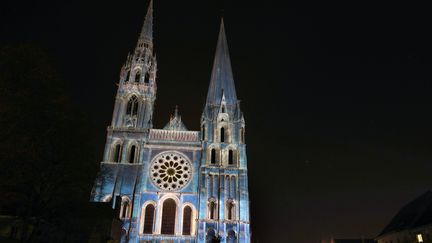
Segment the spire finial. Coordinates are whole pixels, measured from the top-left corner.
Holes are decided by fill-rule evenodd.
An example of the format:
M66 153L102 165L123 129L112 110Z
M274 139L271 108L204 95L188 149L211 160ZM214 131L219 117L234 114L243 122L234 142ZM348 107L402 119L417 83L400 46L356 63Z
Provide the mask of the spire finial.
M175 106L175 111L174 116L177 117L178 117L178 105Z

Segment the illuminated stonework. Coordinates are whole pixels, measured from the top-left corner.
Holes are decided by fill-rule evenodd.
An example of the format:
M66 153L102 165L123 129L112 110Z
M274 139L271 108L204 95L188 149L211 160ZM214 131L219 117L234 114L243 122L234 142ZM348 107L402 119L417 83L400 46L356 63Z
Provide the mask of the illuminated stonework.
M135 49L127 58L121 70L111 123L107 130L107 136L103 158L91 195L91 201L108 203L116 210L111 237L114 242L195 243L202 242L247 243L251 241L249 210L248 177L245 135L245 122L236 93L223 22L221 23L212 72L207 97L201 117L194 126L200 127L200 131L190 131L183 122L177 108L167 124L162 128L154 129L152 120L157 91L156 77L157 67L156 56L153 52L152 23L152 3L150 2L145 21Z
M150 166L150 172L153 183L163 190L173 191L181 189L187 185L191 179L192 175L192 168L188 159L182 155L176 152L166 152L155 157L152 162Z

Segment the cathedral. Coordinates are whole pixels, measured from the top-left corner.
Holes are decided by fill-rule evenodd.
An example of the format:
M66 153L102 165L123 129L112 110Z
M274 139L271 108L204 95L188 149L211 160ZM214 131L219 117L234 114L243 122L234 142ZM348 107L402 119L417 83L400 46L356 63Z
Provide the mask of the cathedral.
M116 96L111 125L107 127L107 135L103 159L91 193L91 201L110 203L116 211L116 219L120 242L143 242L178 243L213 242L251 242L245 130L245 122L236 93L223 21L221 22L212 71L206 100L200 121L200 131L189 131L182 121L177 109L163 129L153 128L152 119L157 91L157 62L152 38L153 12L152 1L150 1L142 29L134 52L128 56L120 72L120 78Z

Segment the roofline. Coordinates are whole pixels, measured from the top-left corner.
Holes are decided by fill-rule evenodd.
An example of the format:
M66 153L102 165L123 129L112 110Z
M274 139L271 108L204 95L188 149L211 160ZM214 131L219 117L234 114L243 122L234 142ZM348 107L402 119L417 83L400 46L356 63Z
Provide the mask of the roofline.
M377 237L376 235L375 240L378 240L376 239L381 238L395 233L399 233L405 231L414 231L418 230L422 228L427 228L425 227L430 226L432 229L432 223L427 223L429 224L425 224L414 228L409 228L397 231L397 230L390 231L385 233L380 233Z

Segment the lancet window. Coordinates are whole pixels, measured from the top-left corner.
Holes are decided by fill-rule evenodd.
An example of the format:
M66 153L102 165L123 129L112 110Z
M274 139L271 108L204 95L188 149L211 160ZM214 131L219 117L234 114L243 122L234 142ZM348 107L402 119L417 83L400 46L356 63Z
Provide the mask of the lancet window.
M129 163L136 163L137 153L137 147L136 145L132 145L130 148L129 155Z
M150 77L148 72L145 73L144 83L148 84L149 83L149 79Z
M216 150L215 149L211 149L211 164L215 164L216 162Z
M120 162L121 160L121 146L120 144L116 144L113 149L112 152L111 158L111 162Z
M231 148L228 152L228 163L229 165L233 165L234 163L234 152Z
M141 75L140 71L137 71L135 74L135 82L138 83L140 82Z
M138 99L134 94L129 100L127 105L127 109L126 113L127 115L131 115L133 116L137 115L138 109Z
M144 212L143 233L146 234L151 234L153 233L153 229L155 214L155 206L152 204L148 204L145 208L143 214Z
M192 231L191 228L192 230L192 208L189 206L185 206L183 210L183 225L182 234L185 235L191 235Z
M130 201L127 197L123 197L121 203L119 218L123 219L125 218L129 218L130 216L130 209L131 205Z
M209 219L213 220L217 219L217 205L215 201L214 200L210 200L208 204L208 215Z
M130 71L127 71L126 75L125 80L124 82L128 82L129 81Z
M235 214L235 205L233 201L231 200L230 199L227 203L226 208L226 214L227 220L234 220Z

